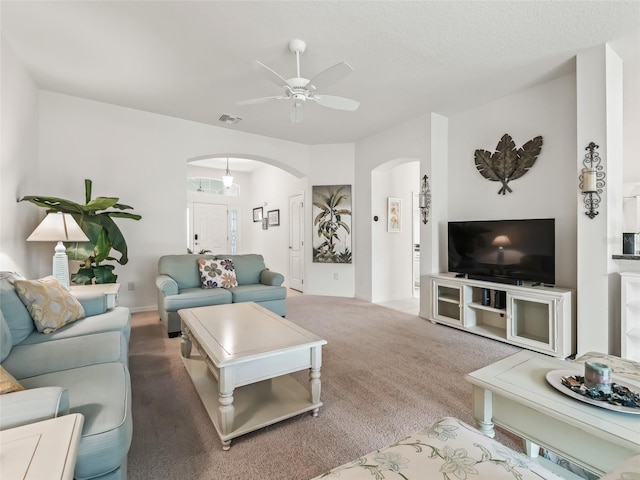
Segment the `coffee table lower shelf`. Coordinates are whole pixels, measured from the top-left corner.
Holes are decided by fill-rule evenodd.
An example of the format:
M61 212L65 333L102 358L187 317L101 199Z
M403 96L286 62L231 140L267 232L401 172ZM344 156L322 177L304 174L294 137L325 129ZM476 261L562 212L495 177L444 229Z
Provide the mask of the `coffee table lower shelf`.
M218 382L207 366L202 356L195 354L188 358L182 359L203 404L220 438L223 443L237 437L309 411L317 411L324 403L312 403L310 391L289 375L285 375L236 388L233 393L235 414L231 433L223 434L219 422L219 393Z

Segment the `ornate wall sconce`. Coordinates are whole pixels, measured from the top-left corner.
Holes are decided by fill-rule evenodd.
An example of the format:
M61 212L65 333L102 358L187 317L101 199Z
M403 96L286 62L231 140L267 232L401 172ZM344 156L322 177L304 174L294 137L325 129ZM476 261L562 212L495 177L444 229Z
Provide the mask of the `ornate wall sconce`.
M419 194L419 206L421 213L422 221L425 225L428 221L428 217L430 212L431 202L431 194L427 175L423 175L421 188Z
M597 209L600 205L601 197L605 183L605 174L603 166L601 164L601 159L599 155L595 150L600 147L591 141L585 149L589 152L585 155L583 162L584 167L579 177L580 183L579 187L583 195L583 200L587 211L585 215L592 219L598 214Z

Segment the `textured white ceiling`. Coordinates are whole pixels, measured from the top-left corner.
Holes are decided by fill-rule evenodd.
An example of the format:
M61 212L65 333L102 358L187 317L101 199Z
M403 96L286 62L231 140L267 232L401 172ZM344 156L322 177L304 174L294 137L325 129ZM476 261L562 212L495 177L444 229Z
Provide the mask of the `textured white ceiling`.
M352 142L431 111L447 114L472 107L573 70L573 57L583 49L609 42L622 57L628 74L639 81L629 95L640 95L640 1L600 1L457 1L253 1L1 1L1 32L42 89L229 128L309 144ZM238 100L281 94L280 89L253 70L251 60L259 60L289 79L295 72L295 58L287 49L288 42L295 37L307 41L307 50L301 57L302 76L309 78L337 62L348 61L356 71L321 93L357 98L362 104L356 112L335 111L313 104L306 104L304 123L293 126L289 119L290 104L284 101L243 107L235 105ZM245 117L240 123L231 126L217 121L222 113Z

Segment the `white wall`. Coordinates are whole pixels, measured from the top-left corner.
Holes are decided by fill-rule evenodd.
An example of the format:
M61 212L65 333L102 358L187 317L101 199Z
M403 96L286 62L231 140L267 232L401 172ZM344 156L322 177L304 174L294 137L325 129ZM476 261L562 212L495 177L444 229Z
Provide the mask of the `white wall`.
M300 179L278 168L266 165L257 169L251 174L246 188L242 188L244 209L241 222L241 247L240 253L258 253L263 255L267 268L283 274L285 278L285 285L288 286L289 268L289 196L305 191L307 184L307 178ZM269 210L280 210L280 225L271 227L263 231L261 222L253 222L252 211L254 207L263 207L263 215L266 217Z
M562 287L576 288L576 233L577 175L575 167L576 149L576 113L575 75L571 74L474 109L449 117L449 169L448 220L476 220L546 218L556 218L556 283ZM509 183L512 193L497 195L501 184L485 179L477 170L474 163L474 151L480 148L495 152L497 143L506 132L511 136L518 147L540 134L543 138L543 145L537 161L525 175ZM446 248L440 251L442 265L446 265Z
M354 175L354 146L350 143L340 145L317 145L311 148L309 171L309 178L310 182L305 197L306 204L305 213L306 221L305 246L306 253L305 268L305 294L330 295L345 297L353 297L355 289L355 267L360 261L364 262L368 260L361 257L362 252L358 251L356 244L358 236L357 230L353 227L352 234L352 264L335 264L313 263L311 259L312 251L312 237L315 233L312 214L312 185L352 185L352 227L363 207L357 203L358 186Z
M44 211L26 208L26 202L18 204L16 200L29 193L38 178L37 160L38 154L38 94L37 87L21 64L17 61L14 52L8 42L2 37L1 42L1 63L2 79L1 83L0 121L0 168L1 172L0 203L0 270L18 271L29 277L37 272L38 260L31 251L49 251L48 264L50 268L54 244L30 244L29 252L25 247L25 241L44 216Z
M413 294L413 195L420 190L420 165L418 161L409 161L392 167L387 164L375 169L371 174L372 196L372 216L377 215L380 219L372 224L372 257L371 261L372 275L372 302L379 302L411 298ZM401 227L398 233L387 231L387 203L389 197L401 199Z
M358 214L354 218L355 235L354 252L356 259L356 282L355 297L370 301L372 297L372 256L373 214L372 201L374 197L371 182L371 172L377 167L387 162L404 158L417 159L421 164L421 170L430 157L429 147L430 143L430 115L423 115L416 119L404 123L396 127L358 142L355 146L355 183L357 187L355 198Z
M250 158L267 161L294 172L306 172L309 153L307 146L241 133L227 129L42 91L40 97L39 178L26 193L56 196L84 201L83 178L94 180L94 195L119 196L122 202L133 206L143 218L138 222L124 219L118 223L128 243L130 260L127 265L115 267L122 285L132 281L138 286L133 293L121 288L120 301L122 305L138 308L152 307L156 302L155 278L158 258L165 254L185 251L185 216L187 160L212 153ZM50 263L43 262L37 275L49 274ZM41 210L31 205L20 205L20 212Z

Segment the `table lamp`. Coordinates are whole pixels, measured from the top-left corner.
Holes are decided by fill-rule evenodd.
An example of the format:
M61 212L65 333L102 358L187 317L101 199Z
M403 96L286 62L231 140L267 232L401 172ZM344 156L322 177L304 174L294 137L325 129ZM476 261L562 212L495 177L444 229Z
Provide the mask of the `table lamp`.
M27 239L27 241L40 241L57 242L53 259L53 276L63 285L68 288L69 286L69 277L68 258L66 254L66 248L62 242L83 242L90 241L74 219L71 214L57 212L55 213L49 213Z

